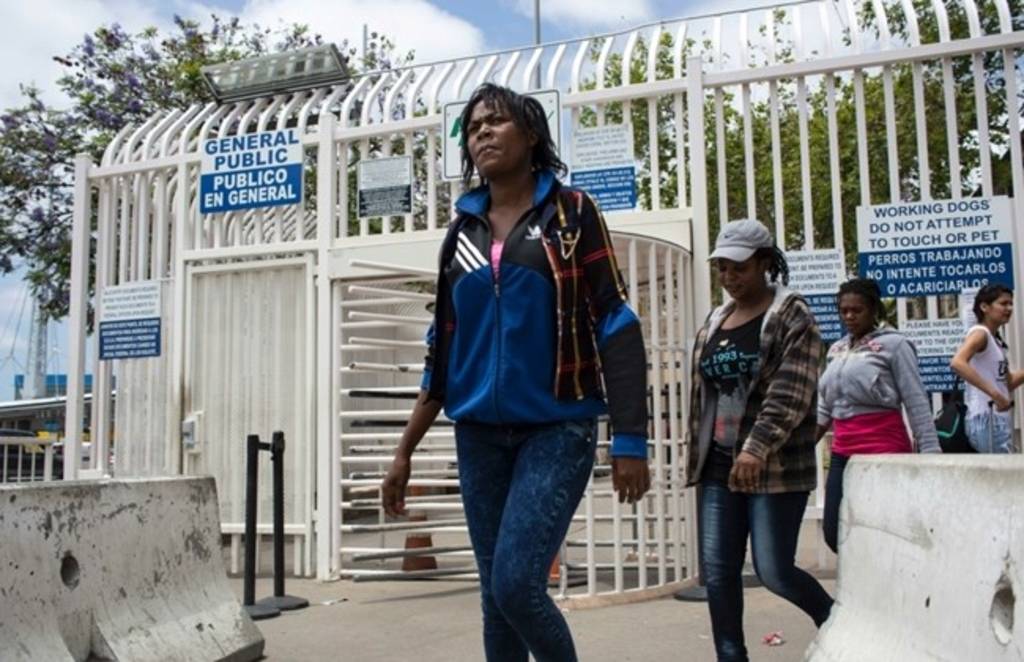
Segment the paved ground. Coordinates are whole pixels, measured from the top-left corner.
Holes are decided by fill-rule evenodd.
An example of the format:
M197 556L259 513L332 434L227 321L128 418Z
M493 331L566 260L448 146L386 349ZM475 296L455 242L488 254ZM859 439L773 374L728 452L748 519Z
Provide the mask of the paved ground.
M288 592L310 599L311 607L257 623L267 641L267 660L276 661L350 660L364 662L411 660L418 662L482 661L479 627L478 589L474 584L443 582L319 583L307 580L289 580ZM689 662L714 661L706 604L684 603L667 598L638 604L567 612L581 661L628 661L685 660ZM803 613L759 587L746 592L746 629L751 661L802 661L803 651L814 636L813 625ZM780 647L768 647L759 642L763 634L781 629L787 642ZM259 580L257 596L270 593L270 581ZM824 584L831 592L835 584L829 580ZM233 583L240 592L240 580Z

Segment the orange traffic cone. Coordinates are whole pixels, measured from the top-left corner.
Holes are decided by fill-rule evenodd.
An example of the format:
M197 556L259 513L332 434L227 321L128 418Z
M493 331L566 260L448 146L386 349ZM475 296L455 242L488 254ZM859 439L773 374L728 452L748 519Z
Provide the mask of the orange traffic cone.
M551 563L548 580L549 586L554 586L559 584L561 577L560 556L557 552Z

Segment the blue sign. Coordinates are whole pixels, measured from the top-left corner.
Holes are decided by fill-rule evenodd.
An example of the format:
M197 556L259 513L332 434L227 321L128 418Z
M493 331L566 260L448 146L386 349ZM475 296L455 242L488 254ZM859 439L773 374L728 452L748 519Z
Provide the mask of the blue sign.
M819 295L804 296L816 320L822 339L826 345L830 345L840 339L847 333L840 317L835 294Z
M1012 204L1005 195L989 198L967 198L952 200L932 200L857 207L857 220L860 275L878 281L884 297L912 297L959 293L992 282L1013 286L1012 245Z
M302 145L296 130L288 129L206 140L203 145L200 182L200 212L204 214L302 203L303 181Z
M622 166L610 168L578 171L573 171L571 177L571 185L583 189L594 198L602 210L606 211L623 210L633 210L636 206L637 200L635 166Z
M1013 288L1012 244L1001 244L932 248L893 252L860 252L859 257L859 271L861 276L872 278L878 281L885 297L910 297L957 293L992 282L1003 283Z
M125 319L99 323L100 360L144 358L160 356L161 342L161 319L158 317L142 319Z
M918 356L918 362L921 378L927 392L932 393L950 392L962 387L962 382L958 383L957 377L950 367L952 356Z

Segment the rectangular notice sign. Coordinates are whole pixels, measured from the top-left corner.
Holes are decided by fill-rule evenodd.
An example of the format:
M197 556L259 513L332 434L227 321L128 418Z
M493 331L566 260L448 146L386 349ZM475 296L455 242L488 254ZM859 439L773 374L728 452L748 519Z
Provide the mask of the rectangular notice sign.
M360 218L410 214L412 210L412 160L408 155L388 158L367 159L359 162L357 168L358 192L358 212Z
M606 211L635 209L637 203L635 159L634 154L633 129L632 124L618 124L587 128L577 128L573 134L571 185L582 189L592 196L601 208Z
M991 282L998 282L1013 287L1011 199L1001 196L990 198L972 198L857 207L859 270L861 275L879 281L884 296L909 297L955 293Z
M103 290L101 298L99 332L99 358L103 360L153 357L161 355L161 283L157 281L140 281L121 285L108 287Z
M204 140L201 160L200 183L200 212L204 214L301 203L303 198L303 151L297 129L280 130Z

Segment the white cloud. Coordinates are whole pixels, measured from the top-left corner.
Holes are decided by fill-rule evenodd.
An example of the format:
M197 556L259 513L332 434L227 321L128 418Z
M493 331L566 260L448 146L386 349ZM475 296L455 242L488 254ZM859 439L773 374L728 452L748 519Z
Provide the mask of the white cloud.
M165 26L173 9L133 0L34 0L30 2L11 2L5 4L4 15L0 25L0 60L6 64L0 71L0 109L20 104L19 83L33 83L44 91L44 99L52 104L61 100L54 83L61 72L60 66L52 60L53 56L65 54L89 32L101 25L117 22L131 32L150 25Z
M367 24L370 30L383 33L393 40L400 54L414 49L416 60L422 62L454 57L481 52L485 44L483 32L472 24L424 0L335 0L331 2L320 0L250 0L238 14L247 22L256 22L265 26L276 26L278 22L307 24L327 40L338 44L347 39L350 45L359 46L362 40L362 25Z
M541 18L544 23L563 22L582 28L625 28L651 19L656 15L651 0L541 0ZM534 17L534 0L515 0L515 9L524 15Z

